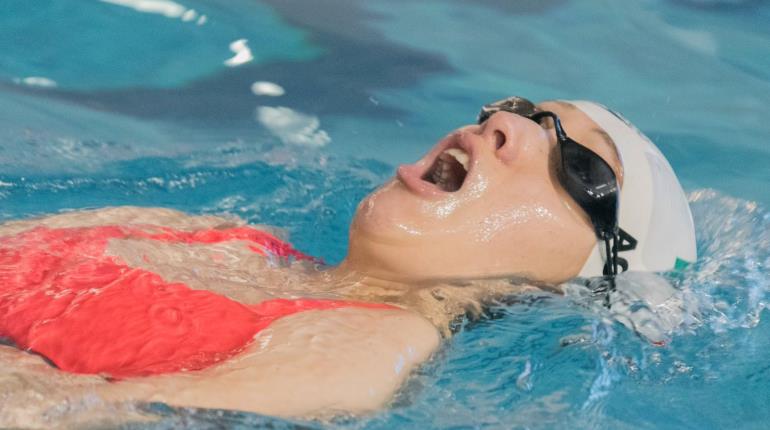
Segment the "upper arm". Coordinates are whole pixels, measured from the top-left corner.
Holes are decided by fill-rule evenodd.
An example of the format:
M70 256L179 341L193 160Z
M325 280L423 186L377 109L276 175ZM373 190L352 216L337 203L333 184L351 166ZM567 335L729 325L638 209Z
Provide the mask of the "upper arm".
M117 398L150 396L152 400L181 405L244 410L280 416L326 416L341 412L354 413L371 411L385 405L414 368L429 357L439 344L439 336L434 326L418 315L403 310L379 310L356 308L344 308L332 310L303 312L277 321L256 335L254 341L245 351L224 363L203 371L144 378L118 383L110 388L110 395Z

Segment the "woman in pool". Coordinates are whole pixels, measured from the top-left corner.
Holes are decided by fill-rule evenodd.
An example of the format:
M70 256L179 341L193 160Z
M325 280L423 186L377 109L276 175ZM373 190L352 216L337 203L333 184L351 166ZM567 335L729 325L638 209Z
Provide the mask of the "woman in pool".
M415 367L430 357L459 315L478 313L485 302L532 289L559 290L559 284L577 276L604 276L607 291L615 288L614 274L624 271L663 271L695 258L693 226L687 202L671 168L653 144L620 117L595 103L549 101L536 105L517 97L485 106L477 123L454 130L416 164L400 166L396 176L362 201L351 226L349 254L339 267L315 271L313 261L262 228L246 226L237 219L191 216L164 209L115 208L58 215L47 218L6 223L0 227L0 335L18 348L0 345L1 383L15 394L7 400L23 406L25 389L35 384L45 385L50 403L95 392L109 401L159 401L174 405L244 410L279 416L324 416L371 411L386 404Z

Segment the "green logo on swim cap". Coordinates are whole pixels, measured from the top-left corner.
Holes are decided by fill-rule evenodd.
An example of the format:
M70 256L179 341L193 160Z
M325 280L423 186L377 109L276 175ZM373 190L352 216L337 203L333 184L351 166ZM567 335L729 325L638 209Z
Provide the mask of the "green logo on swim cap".
M693 263L677 257L675 262L674 269L675 270L680 271L678 270L683 270Z

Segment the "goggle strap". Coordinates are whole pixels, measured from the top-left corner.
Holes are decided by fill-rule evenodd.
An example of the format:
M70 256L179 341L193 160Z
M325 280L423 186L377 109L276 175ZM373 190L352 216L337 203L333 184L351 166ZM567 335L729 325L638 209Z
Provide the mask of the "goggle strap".
M620 252L624 251L628 251L636 249L637 244L637 240L628 233L622 229L618 229L618 233L617 236L619 241L618 245L618 249Z
M628 270L628 263L626 259L619 257L618 252L636 249L637 240L622 229L617 229L617 231L611 234L604 234L605 251L606 261L603 272L606 283L604 287L594 290L594 294L601 293L605 294L604 301L604 305L609 308L610 306L610 294L616 290L616 283L615 278L618 273L618 266L624 272Z
M607 279L607 280L609 284L608 289L604 296L604 306L609 309L611 306L610 297L610 293L614 292L616 289L616 285L615 278L616 277L612 276Z
M610 235L605 233L604 238L606 262L603 271L604 277L600 287L592 292L595 294L603 294L604 298L604 306L610 309L610 294L616 290L615 277L617 273L617 243L615 239L618 236L614 234Z

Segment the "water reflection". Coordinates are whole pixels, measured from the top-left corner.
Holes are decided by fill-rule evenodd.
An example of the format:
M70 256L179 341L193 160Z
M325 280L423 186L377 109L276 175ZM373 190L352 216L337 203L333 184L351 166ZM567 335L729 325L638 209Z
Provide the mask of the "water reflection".
M283 87L275 83L267 81L255 81L251 86L251 91L254 95L261 96L271 96L275 97L284 95L285 91Z
M31 76L27 77L21 78L16 78L12 81L17 84L29 86L34 87L49 88L53 88L57 87L57 83L53 80L45 77L37 76Z
M207 20L206 15L199 14L196 10L187 8L180 4L170 0L100 0L102 2L130 8L143 13L158 14L170 18L175 19L179 18L183 21L188 22L196 20L198 25L203 25Z
M247 44L248 43L247 39L239 39L232 42L229 46L229 48L235 55L229 59L225 60L224 64L229 67L234 67L242 65L248 63L254 59L253 55L250 49Z
M327 132L319 128L320 124L318 117L301 113L286 107L275 107L263 106L256 109L256 119L260 123L285 144L309 147L322 147L332 141Z

